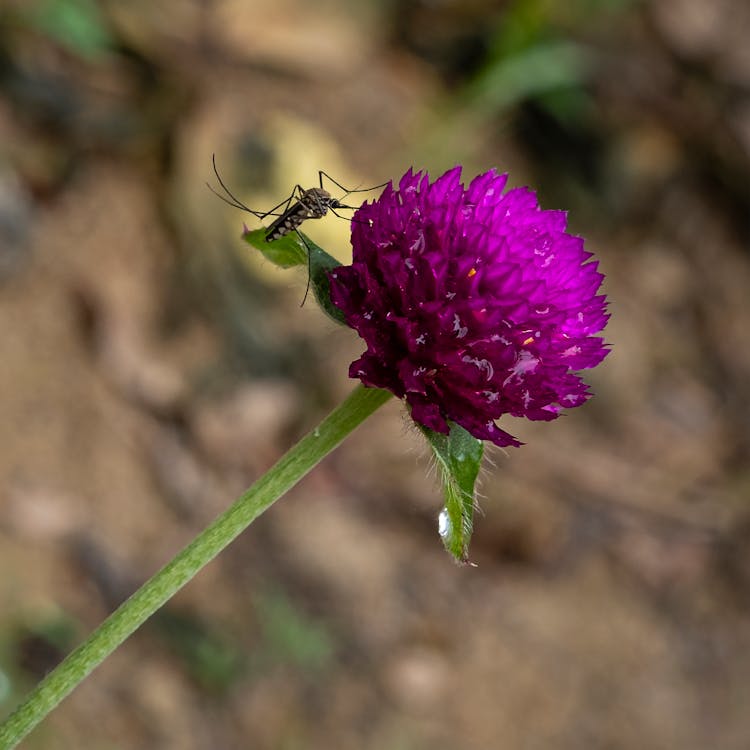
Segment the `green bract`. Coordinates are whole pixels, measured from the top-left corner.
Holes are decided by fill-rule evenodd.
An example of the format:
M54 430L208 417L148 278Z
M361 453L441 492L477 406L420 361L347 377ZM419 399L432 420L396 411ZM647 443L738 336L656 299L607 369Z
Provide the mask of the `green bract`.
M450 431L447 435L422 427L421 430L427 438L440 471L445 501L445 505L440 515L439 524L439 531L445 547L458 562L468 562L468 550L473 528L473 516L475 505L475 486L483 455L484 444L459 425L451 422Z
M311 286L318 302L325 313L336 322L342 325L346 325L342 311L331 302L328 272L342 263L323 250L307 236L294 231L271 242L265 240L267 229L263 228L254 231L244 230L242 237L247 243L261 252L267 260L282 268L289 268L297 266L305 266L309 268ZM310 256L308 262L308 251Z

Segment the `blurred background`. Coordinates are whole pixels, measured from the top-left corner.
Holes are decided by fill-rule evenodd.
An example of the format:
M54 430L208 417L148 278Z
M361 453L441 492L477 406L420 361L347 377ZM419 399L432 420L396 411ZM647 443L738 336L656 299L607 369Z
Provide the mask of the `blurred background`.
M590 377L597 398L557 422L509 425L527 445L492 457L484 473L470 569L454 566L436 534L441 498L424 449L396 402L387 405L209 567L66 701L24 744L24 748L363 750L706 748L745 750L750 744L750 78L750 5L744 0L370 0L366 2L279 0L130 0L4 0L0 6L0 715L114 608L349 392L348 365L363 349L354 332L332 325L304 295L304 273L275 271L239 240L245 215L210 194L212 152L224 181L250 206L265 210L324 170L348 188L398 178L411 164L434 174L462 162L467 178L494 165L537 190L544 208L569 208L571 227L601 259L613 317L606 334L613 353ZM330 217L304 227L323 247L347 260L348 222Z

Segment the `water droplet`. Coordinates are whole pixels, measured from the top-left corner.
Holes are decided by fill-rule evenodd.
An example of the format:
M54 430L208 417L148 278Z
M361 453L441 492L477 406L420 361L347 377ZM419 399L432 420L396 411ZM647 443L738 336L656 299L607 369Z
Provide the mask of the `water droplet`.
M439 515L438 520L438 530L439 534L442 538L446 538L451 532L451 522L446 508L443 508Z
M320 436L320 431L319 427L316 427L313 431L313 435L316 439L317 438Z

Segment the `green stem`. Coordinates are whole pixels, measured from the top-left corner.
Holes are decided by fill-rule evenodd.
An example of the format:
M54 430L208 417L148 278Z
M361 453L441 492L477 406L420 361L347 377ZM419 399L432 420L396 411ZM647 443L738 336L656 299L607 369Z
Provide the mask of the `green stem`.
M0 750L11 750L70 692L96 667L200 570L228 545L254 520L294 485L366 418L387 401L391 394L387 391L358 386L345 401L316 428L303 438L219 517L105 620L93 634L41 681L24 702L0 726Z

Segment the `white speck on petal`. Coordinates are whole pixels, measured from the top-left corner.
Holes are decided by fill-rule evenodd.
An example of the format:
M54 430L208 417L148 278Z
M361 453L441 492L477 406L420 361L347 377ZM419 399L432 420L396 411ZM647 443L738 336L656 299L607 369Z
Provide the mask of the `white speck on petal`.
M468 327L464 326L461 326L460 318L458 314L455 314L453 324L454 324L453 331L458 339L465 337L468 332Z
M510 340L505 337L498 334L493 334L489 339L494 342L499 342L505 345L509 345L511 344Z
M519 353L510 375L505 379L504 384L507 384L512 378L516 377L521 378L525 373L534 371L539 363L539 359L530 352L526 350L521 350Z
M491 363L486 359L474 358L466 355L461 359L465 363L470 363L475 365L480 371L484 373L487 380L491 380L494 375L494 369Z

